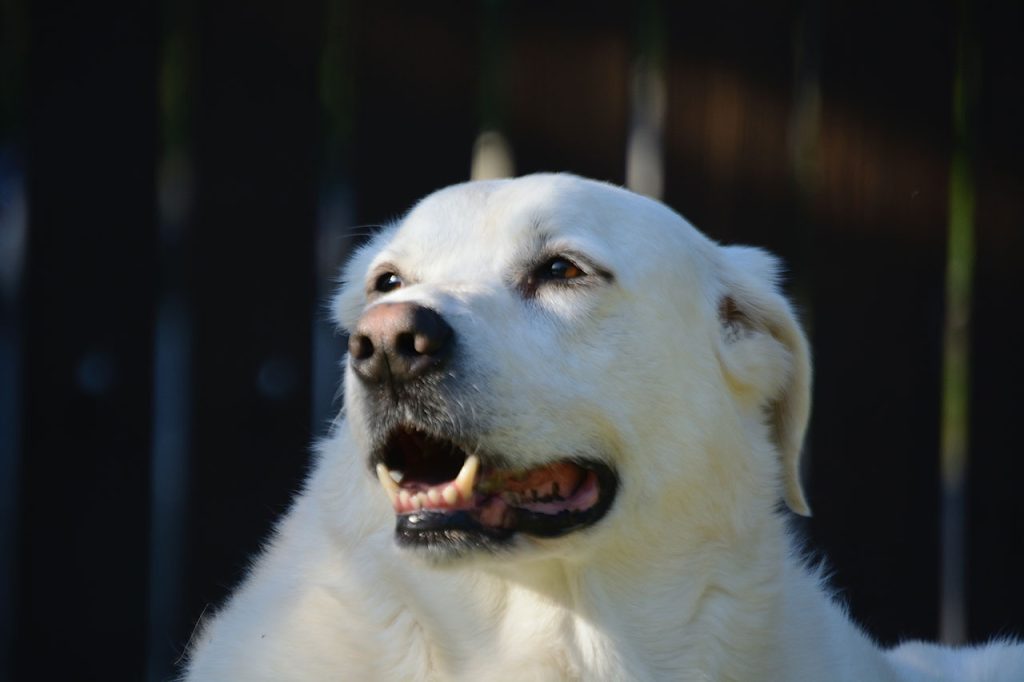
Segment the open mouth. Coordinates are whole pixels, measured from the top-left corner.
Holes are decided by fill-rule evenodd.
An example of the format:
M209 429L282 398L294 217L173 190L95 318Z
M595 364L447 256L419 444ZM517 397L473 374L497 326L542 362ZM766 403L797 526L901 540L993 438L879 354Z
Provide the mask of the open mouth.
M402 544L492 545L508 540L517 532L539 537L556 537L584 528L598 521L609 509L617 487L617 477L610 467L593 460L578 458L559 459L532 469L502 468L475 454L470 454L454 442L411 428L402 427L393 431L375 459L378 479L390 498L397 517L396 534Z

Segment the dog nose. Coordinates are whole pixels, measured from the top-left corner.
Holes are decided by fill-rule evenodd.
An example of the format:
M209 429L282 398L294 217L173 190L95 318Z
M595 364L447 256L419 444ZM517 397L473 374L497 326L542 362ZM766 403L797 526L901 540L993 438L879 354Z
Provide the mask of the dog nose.
M350 362L357 375L367 382L376 383L390 382L399 383L409 381L441 367L448 356L454 339L454 331L438 313L429 308L409 302L379 303L368 310L359 320L349 340Z

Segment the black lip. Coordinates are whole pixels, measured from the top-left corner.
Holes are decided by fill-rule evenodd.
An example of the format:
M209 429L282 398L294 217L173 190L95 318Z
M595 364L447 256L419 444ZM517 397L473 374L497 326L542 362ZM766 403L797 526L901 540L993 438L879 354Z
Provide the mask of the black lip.
M448 559L476 552L497 553L509 547L514 535L514 531L503 529L489 529L482 526L465 511L447 513L432 511L422 511L397 517L395 535L397 544L401 547L424 552L436 559Z
M611 467L595 460L573 459L577 465L594 472L598 479L600 497L594 507L580 511L564 511L557 514L543 514L520 508L510 508L514 517L510 527L497 528L481 525L470 511L464 510L448 512L430 510L398 515L396 519L396 540L401 547L422 548L448 555L459 555L475 549L495 552L507 547L517 533L540 538L556 538L589 527L600 521L611 508L618 490L619 477Z
M396 535L400 543L419 544L425 542L433 544L440 540L458 537L467 539L476 538L475 542L506 542L515 532L509 529L488 528L479 524L468 511L460 510L455 512L421 511L397 516L396 524Z

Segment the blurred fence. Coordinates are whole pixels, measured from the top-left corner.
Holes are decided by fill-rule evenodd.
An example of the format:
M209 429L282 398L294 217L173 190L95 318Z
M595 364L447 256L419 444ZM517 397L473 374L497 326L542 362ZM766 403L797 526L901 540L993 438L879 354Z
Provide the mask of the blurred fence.
M917 0L898 3L763 2L675 3L462 3L205 1L107 4L11 0L4 2L0 174L0 679L167 679L201 611L223 599L303 478L311 442L338 408L335 396L342 343L325 321L324 306L337 266L368 227L396 217L426 192L491 169L571 171L659 195L715 239L766 246L790 264L789 290L802 310L815 348L816 387L807 476L814 517L800 528L825 555L852 614L884 643L915 637L977 640L1024 631L1024 461L1019 443L1024 334L1019 298L1024 278L1024 103L1018 65L1024 62L1024 17L1020 3L967 9Z

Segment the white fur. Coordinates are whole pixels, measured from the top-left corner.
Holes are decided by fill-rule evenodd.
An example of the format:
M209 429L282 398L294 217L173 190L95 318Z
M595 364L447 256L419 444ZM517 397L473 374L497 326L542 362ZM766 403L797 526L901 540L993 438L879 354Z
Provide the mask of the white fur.
M384 261L401 270L406 284L383 299L417 301L440 312L457 333L460 369L472 379L464 395L453 396L451 420L487 424L480 441L525 468L583 451L614 464L622 480L612 511L594 526L555 540L520 539L506 555L463 558L436 566L393 542L394 513L367 465L364 390L348 370L345 416L319 448L314 472L243 585L218 614L203 625L188 659L187 680L757 680L761 681L1024 680L1024 651L1007 643L958 652L916 643L883 652L855 627L795 550L776 504L783 498L798 513L810 513L798 480L798 457L809 413L810 363L803 333L776 283L777 262L762 250L717 246L661 204L608 185L564 175L536 175L514 180L465 184L438 191L353 256L334 307L340 326L349 330L366 308L367 273ZM548 288L526 301L514 282L550 250L583 255L615 276L575 289Z

